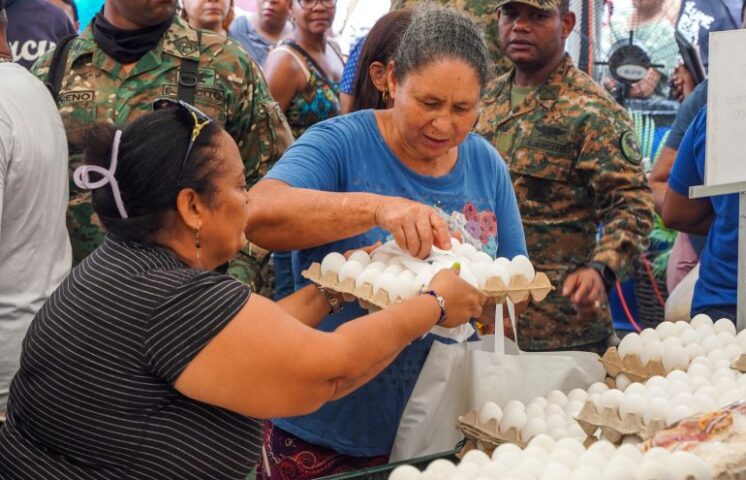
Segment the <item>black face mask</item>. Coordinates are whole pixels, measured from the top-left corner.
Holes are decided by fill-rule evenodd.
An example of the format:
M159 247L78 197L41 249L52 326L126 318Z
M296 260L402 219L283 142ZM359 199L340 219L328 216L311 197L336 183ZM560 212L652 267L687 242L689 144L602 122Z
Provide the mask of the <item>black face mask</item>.
M93 33L96 44L108 55L121 64L128 64L136 62L149 51L155 48L167 30L171 27L173 17L159 24L135 30L123 30L114 26L105 19L103 9L95 17L93 23Z

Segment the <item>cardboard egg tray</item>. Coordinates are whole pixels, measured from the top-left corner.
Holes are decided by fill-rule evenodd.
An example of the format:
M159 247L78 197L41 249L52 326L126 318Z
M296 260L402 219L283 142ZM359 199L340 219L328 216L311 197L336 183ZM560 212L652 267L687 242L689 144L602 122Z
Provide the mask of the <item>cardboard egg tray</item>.
M731 368L741 373L746 373L746 354L742 354L734 360L731 364Z
M664 367L661 360L650 360L647 365L643 365L639 355L628 355L623 358L620 358L616 347L610 347L604 354L601 361L610 377L615 377L623 372L632 382L644 382L654 376L666 376L668 372Z
M457 425L460 431L465 435L467 442L473 444L490 455L500 445L506 443L512 443L517 445L522 448L525 448L526 442L521 441L519 431L513 427L504 433L500 432L499 427L499 423L493 419L485 423L479 423L478 410L472 410L462 416L458 417L457 421Z
M621 444L623 437L633 435L638 437L643 440L649 439L658 432L665 428L665 422L661 421L656 421L649 424L644 423L642 415L628 415L621 419L617 409L605 409L599 412L595 405L592 401L587 401L579 414L575 418L578 423L588 436L591 437L600 429L603 437L610 442L616 444Z
M368 309L371 305L380 308L384 308L402 299L391 299L386 291L382 289L374 294L373 287L370 283L366 283L359 289L355 287L355 280L348 278L341 283L336 272L328 272L322 277L320 263L315 262L302 272L303 277L317 284L338 292L359 299L362 307ZM534 279L530 284L522 275L517 275L511 278L510 284L506 286L500 278L496 277L490 278L487 282L486 288L481 291L494 300L497 303L503 303L507 297L514 303L519 303L531 298L537 302L543 301L550 291L554 290L547 276L542 272L537 272Z

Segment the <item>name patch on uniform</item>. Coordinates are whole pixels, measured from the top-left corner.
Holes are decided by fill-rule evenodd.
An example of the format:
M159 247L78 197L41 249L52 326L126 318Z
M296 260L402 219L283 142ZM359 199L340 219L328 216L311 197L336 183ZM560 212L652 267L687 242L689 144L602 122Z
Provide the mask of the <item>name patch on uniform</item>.
M214 88L210 88L203 86L197 86L195 89L195 97L206 103L210 103L219 107L223 107L225 103L225 94L222 90ZM178 85L164 85L162 88L162 92L163 96L176 97L178 96Z
M641 164L642 156L637 139L633 131L629 130L620 135L620 148L625 158L631 163L636 164Z
M543 151L547 154L558 157L573 158L576 156L575 146L573 145L538 136L532 136L524 139L523 146L525 147Z
M91 102L95 100L95 90L88 90L84 91L76 91L60 92L60 104L70 103L74 103Z

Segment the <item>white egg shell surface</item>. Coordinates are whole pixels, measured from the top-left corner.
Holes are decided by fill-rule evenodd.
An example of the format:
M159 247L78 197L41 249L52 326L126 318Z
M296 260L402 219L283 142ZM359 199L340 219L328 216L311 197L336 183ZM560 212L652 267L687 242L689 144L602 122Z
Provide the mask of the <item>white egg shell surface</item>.
M735 337L737 333L735 325L732 321L726 318L722 318L713 323L713 327L716 332L726 332L731 334Z
M330 272L338 273L347 260L343 255L337 252L333 252L326 255L323 259L321 263L320 272L322 276L326 275Z
M495 419L498 423L502 420L503 412L501 408L494 402L488 401L481 408L479 414L479 419L480 423L484 424L491 420Z
M348 261L354 261L360 264L365 267L371 263L370 257L368 253L362 250L356 250L348 257Z
M341 267L338 273L338 276L340 283L349 278L356 280L359 275L364 271L364 266L358 262L353 260L349 260Z
M380 272L374 269L370 270L365 270L356 278L355 285L356 289L362 288L364 284L368 284L372 285L377 277L380 276Z
M617 351L621 359L631 354L637 355L639 356L642 350L643 343L640 337L637 333L629 333L622 339L618 347Z
M511 276L516 275L521 275L530 283L534 281L535 275L535 270L531 262L526 256L522 255L517 255L511 259L511 269L510 267Z

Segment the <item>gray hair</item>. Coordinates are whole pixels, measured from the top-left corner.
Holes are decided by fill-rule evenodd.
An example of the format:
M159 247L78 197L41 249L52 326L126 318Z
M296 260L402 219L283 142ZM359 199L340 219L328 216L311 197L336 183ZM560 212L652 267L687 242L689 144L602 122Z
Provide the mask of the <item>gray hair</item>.
M473 67L478 75L482 90L491 79L492 67L490 57L481 28L470 18L454 9L427 4L416 9L411 23L403 35L394 60L394 71L397 81L402 82L408 74L439 60L450 59L462 60Z

